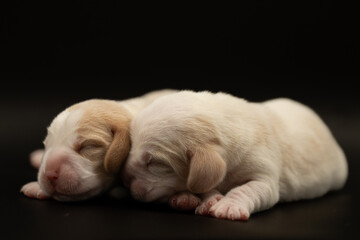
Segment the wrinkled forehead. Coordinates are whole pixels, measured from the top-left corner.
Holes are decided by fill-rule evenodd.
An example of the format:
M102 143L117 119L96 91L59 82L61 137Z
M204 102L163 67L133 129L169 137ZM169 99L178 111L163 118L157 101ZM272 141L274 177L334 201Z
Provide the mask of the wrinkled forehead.
M76 130L78 125L84 115L84 111L80 108L70 110L68 108L62 112L53 120L51 124L48 128L48 134L45 140L46 146L49 146L59 144L70 143L76 140L76 134L74 134Z

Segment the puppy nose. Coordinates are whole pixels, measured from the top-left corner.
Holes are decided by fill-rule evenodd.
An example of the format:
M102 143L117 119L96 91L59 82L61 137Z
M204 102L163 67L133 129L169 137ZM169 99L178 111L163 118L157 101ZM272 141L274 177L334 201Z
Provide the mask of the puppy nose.
M60 149L54 149L50 151L47 157L45 165L44 174L50 183L54 186L56 185L62 173L62 169L64 165L68 162L69 156L68 152L63 149L59 148Z
M57 171L52 170L48 170L46 171L45 172L45 176L48 180L49 183L54 187L56 187L58 181L57 181L59 177L59 172Z
M51 181L56 181L59 177L59 172L57 171L52 170L48 170L45 172L45 176Z

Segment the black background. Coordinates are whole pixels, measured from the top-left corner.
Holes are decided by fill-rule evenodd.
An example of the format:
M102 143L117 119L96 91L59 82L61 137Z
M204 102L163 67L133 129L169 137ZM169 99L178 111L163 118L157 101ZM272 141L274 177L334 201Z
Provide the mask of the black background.
M119 1L45 1L12 1L1 6L0 71L1 84L0 93L0 116L2 165L1 169L2 215L5 236L9 238L57 237L116 238L176 238L278 238L324 238L353 236L359 226L357 200L359 160L360 155L359 146L360 120L358 84L359 74L359 27L357 10L354 5L341 1L242 1L236 5L205 2L201 6L190 3L137 3L131 6ZM347 155L350 168L349 181L344 190L313 201L279 205L270 211L254 215L246 224L193 216L191 213L177 213L165 207L134 203L130 200L120 203L106 197L88 202L67 204L50 201L42 202L25 198L18 192L22 184L35 179L37 173L28 166L28 153L34 149L42 147L41 143L46 134L46 128L53 118L66 107L79 101L91 98L124 99L162 88L224 91L251 101L260 101L277 97L289 97L304 103L316 110L327 123ZM82 232L74 233L81 223L85 226ZM24 231L18 231L20 226L25 227Z

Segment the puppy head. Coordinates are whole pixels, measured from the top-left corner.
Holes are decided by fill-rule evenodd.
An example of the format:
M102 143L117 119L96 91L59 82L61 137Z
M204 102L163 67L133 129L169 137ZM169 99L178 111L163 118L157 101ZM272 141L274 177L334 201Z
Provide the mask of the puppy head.
M196 193L205 193L217 186L224 179L226 172L226 164L220 155L221 149L219 140L213 126L208 121L198 117L182 118L173 114L173 119L166 117L166 120L155 118L154 121L149 121L151 117L142 114L133 122L131 130L132 144L132 149L128 158L121 172L122 178L125 186L130 188L132 196L137 200L146 202L155 201L163 202L168 200L174 193L187 190Z
M128 155L130 148L130 138L129 134L130 116L128 112L120 105L114 101L104 100L89 100L74 105L65 110L55 118L48 129L48 134L44 141L45 151L38 174L38 181L43 191L54 198L61 201L71 201L87 199L101 193L109 188L115 179L116 175L119 171L122 163Z

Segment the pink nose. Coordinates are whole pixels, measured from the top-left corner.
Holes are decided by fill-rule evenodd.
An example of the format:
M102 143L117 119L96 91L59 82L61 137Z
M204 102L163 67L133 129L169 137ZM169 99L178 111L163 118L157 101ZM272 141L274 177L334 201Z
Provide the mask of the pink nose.
M69 158L69 154L65 151L62 149L55 149L49 153L48 157L46 161L45 170L45 176L50 182L53 186L55 186L60 176L60 172L61 172L64 165L68 162Z
M57 171L52 170L48 170L45 172L45 176L51 181L56 181L59 177L59 172Z

